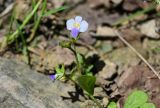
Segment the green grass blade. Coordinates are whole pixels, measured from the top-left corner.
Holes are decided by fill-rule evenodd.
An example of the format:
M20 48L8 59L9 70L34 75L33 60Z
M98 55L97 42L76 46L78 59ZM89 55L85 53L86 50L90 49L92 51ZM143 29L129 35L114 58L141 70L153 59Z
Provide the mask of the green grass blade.
M3 42L1 44L0 49L1 51L5 49L7 46L7 44L12 44L10 43L14 42L14 40L18 37L19 31L20 30L16 30L13 34L9 36L4 38ZM25 19L22 24L19 28L21 31L23 29L25 25L29 22L32 17L38 9L38 8L40 5L42 1L43 0L39 0L35 7L32 11Z
M32 32L30 36L27 40L27 42L30 42L34 37L39 26L43 15L46 10L47 1L45 0L43 0L42 5L42 10L39 17L36 17L38 16L36 11L35 13L35 17L34 15L35 21L34 19L35 23L34 21L34 26L32 30Z
M19 35L20 35L22 42L22 49L19 49L19 45L18 47L19 41L17 41L17 49L18 51L22 51L23 57L23 59L28 65L29 61L29 53L27 43L25 37L24 39L24 34L21 29L19 29L20 25L17 21L16 19L15 21L16 25L18 30L19 30ZM17 40L17 39L16 38L16 40Z
M61 7L49 10L50 11L45 12L43 16L48 16L52 14L54 14L58 12L69 8L68 6L61 6Z
M119 20L112 24L114 25L111 26L116 26L121 24L127 21L133 20L134 18L143 14L151 11L155 9L155 4L152 4L154 5L140 11L134 13L125 18L123 18Z

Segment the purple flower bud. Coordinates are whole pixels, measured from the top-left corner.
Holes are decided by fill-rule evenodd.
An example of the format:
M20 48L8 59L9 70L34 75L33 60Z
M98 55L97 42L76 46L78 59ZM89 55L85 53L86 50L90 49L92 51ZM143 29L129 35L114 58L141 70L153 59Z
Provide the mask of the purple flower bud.
M54 75L49 75L49 77L53 82L56 78L56 74L52 74Z

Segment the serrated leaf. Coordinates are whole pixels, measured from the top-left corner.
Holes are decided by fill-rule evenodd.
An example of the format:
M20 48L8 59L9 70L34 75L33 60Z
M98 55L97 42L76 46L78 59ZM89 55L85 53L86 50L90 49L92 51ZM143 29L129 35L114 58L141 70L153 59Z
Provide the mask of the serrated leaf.
M110 102L107 108L117 108L117 106L115 102Z
M148 98L147 94L145 92L141 91L135 91L129 95L125 103L124 108L137 108L141 106L142 105L147 102Z
M81 75L83 76L78 77L76 80L79 86L84 90L91 95L93 95L94 91L94 89L96 78L95 76Z
M154 104L152 103L145 103L139 108L156 108Z

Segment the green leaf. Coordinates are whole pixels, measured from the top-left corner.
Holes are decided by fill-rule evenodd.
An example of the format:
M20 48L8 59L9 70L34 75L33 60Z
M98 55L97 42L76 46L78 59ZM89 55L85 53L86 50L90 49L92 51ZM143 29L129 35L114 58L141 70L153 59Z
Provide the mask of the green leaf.
M55 69L57 74L61 73L65 73L65 69L64 64L60 67L61 66L56 66Z
M61 7L54 9L48 10L50 11L45 12L43 16L49 16L50 15L58 12L66 9L70 7L67 6L61 6Z
M90 70L93 69L93 65L89 65L86 70L88 72L92 71Z
M65 73L65 70L64 63L61 68L62 73Z
M156 108L154 104L152 103L147 103L143 104L140 108Z
M135 91L129 95L126 102L125 103L124 108L137 108L141 106L142 105L147 102L148 98L148 97L146 93L142 91Z
M85 70L85 74L84 72L85 75L93 76L93 72L92 74L91 70L93 67L93 65L89 65Z
M77 53L78 60L81 65L85 64L84 63L84 56L79 53Z
M63 48L70 48L71 46L71 41L65 40L62 41L58 44Z
M55 67L57 78L55 79L60 79L64 76L65 72L65 70L64 63L61 67L61 68L58 66Z
M117 108L117 106L115 102L110 102L107 108Z
M82 75L93 76L93 72L92 74L91 70L93 67L93 65L89 65L85 63L86 59L85 61L85 56L79 53L77 53L78 62L79 62L81 70L82 70Z
M91 76L83 75L79 77L76 79L76 80L79 86L84 90L91 95L93 95L94 91L94 87L96 79L96 77L95 76Z
M56 66L55 69L57 74L62 73L60 68L58 67L60 66Z

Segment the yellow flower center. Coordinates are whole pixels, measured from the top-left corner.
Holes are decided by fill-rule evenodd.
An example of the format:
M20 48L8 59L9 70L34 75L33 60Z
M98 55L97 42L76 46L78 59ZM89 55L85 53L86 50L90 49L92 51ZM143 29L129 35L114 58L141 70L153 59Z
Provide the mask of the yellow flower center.
M80 28L80 24L76 22L72 25L76 28L79 29Z

